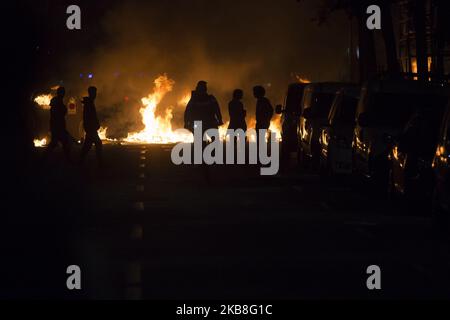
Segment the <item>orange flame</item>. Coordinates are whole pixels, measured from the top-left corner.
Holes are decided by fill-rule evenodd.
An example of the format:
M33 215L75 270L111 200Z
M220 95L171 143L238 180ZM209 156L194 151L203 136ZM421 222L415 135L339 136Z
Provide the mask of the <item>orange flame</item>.
M160 143L158 144L181 142L189 142L193 139L192 134L186 131L185 133L175 132L172 129L171 121L173 117L171 107L167 108L164 117L156 116L155 114L156 108L161 101L168 92L172 91L175 82L164 74L155 79L153 91L148 96L141 99L143 106L140 111L145 128L139 132L129 133L125 141L133 143Z
M43 95L36 96L34 100L41 108L45 110L49 110L50 108L50 103L53 96L52 94L41 94Z
M311 81L310 80L306 78L302 78L301 76L297 75L295 75L296 80L300 83L311 83Z
M35 147L43 147L47 145L47 139L45 138L41 139L34 139L34 141L33 142Z

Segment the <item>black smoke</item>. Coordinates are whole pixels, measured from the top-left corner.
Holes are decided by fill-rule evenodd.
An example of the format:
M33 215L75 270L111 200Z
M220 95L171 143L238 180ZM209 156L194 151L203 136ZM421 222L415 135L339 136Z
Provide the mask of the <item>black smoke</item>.
M47 60L39 87L62 82L71 94L80 97L85 93L87 86L92 84L98 87L98 109L103 122L114 132L135 131L142 127L139 114L140 98L147 95L153 87L153 80L159 75L165 73L175 81L174 91L167 95L157 110L162 113L167 106L174 106L174 127L181 126L183 109L176 104L183 94L192 90L199 79L209 81L209 91L218 98L225 119L227 119L227 104L234 88L242 88L245 93L245 104L250 117L254 111L254 100L251 94L251 88L258 83L266 86L268 96L274 104L281 103L288 84L295 81L294 73L314 81L345 80L347 67L347 48L349 44L349 22L343 14L334 15L327 24L319 26L313 21L317 13L318 1L310 0L299 2L292 0L261 0L233 1L227 0L101 1L77 1L82 10L82 31L70 31L65 29L65 2L50 1L48 11L52 13L42 20L50 35L43 40L56 54ZM92 79L87 78L92 72ZM78 4L73 1L67 4Z

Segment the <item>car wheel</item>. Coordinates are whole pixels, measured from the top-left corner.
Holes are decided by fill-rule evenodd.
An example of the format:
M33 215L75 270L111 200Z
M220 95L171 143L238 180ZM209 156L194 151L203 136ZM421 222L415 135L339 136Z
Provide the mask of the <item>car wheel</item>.
M321 158L319 162L319 175L320 175L322 179L326 180L328 177L328 175L327 160L325 160Z
M303 164L302 161L302 151L300 147L297 147L297 164L300 169Z
M433 189L432 195L431 208L431 212L433 223L434 229L436 229L436 231L441 232L445 234L447 234L450 229L450 219L449 215L442 207L439 197L439 193L436 186Z
M320 171L319 171L322 178L327 181L331 180L331 178L333 175L332 171L331 158L331 154L328 154L327 158L325 159L321 159L320 164Z
M297 157L298 165L301 170L307 170L309 167L309 162L306 155L304 153L302 148L300 147L298 147L297 152Z

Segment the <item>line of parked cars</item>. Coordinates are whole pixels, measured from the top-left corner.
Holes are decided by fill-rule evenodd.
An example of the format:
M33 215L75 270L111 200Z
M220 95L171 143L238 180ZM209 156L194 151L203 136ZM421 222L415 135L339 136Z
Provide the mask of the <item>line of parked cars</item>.
M354 84L330 82L305 84L293 84L289 86L284 105L277 106L276 111L282 115L282 158L296 150L299 166L307 170L316 170L326 177L345 175L351 175L364 178L379 190L383 190L393 199L405 198L431 204L435 213L439 216L449 216L450 204L449 162L450 156L450 92L448 84L416 81L403 79L377 79L369 81L361 87Z

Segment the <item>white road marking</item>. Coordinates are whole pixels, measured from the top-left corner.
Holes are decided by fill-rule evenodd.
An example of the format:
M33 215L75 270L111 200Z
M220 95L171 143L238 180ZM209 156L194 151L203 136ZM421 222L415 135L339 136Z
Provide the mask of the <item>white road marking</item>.
M142 299L142 289L141 285L142 279L142 269L140 261L134 261L129 263L127 267L126 274L126 279L125 279L127 286L125 289L125 299L136 300Z
M141 284L142 280L142 273L141 262L135 261L128 264L126 274L126 279L125 298L131 300L138 300L142 299L143 293ZM136 224L131 228L130 238L133 240L143 240L143 225ZM134 202L134 209L138 211L144 211L144 204L142 201ZM139 191L144 191L144 185L139 184L136 188L138 192ZM146 154L146 146L141 146L142 150L139 153L143 155ZM139 176L140 180L145 178L145 173L140 173ZM147 164L142 163L138 165L141 168L145 168ZM140 156L140 160L146 160L146 156Z
M144 203L142 202L136 202L134 205L135 210L139 211L143 211L144 209Z
M130 286L125 289L125 299L132 300L141 300L142 298L142 288L139 286Z
M364 236L368 238L374 238L373 234L366 229L365 228L357 227L355 229L359 234Z
M374 222L362 221L348 221L344 222L345 225L349 225L366 226L375 226L378 224Z
M133 261L128 264L127 268L126 279L126 283L129 285L136 285L141 283L141 278L142 280L141 273L141 263L138 261Z
M422 265L415 263L417 264L413 264L412 267L418 272L424 274L426 274L426 270Z
M320 205L321 207L327 210L329 210L332 208L325 202L321 202Z
M130 235L131 239L138 240L142 240L143 238L143 229L142 225L134 225L132 228L131 233Z
M328 189L330 190L328 191L333 192L347 192L352 191L352 188L348 187L333 187Z

